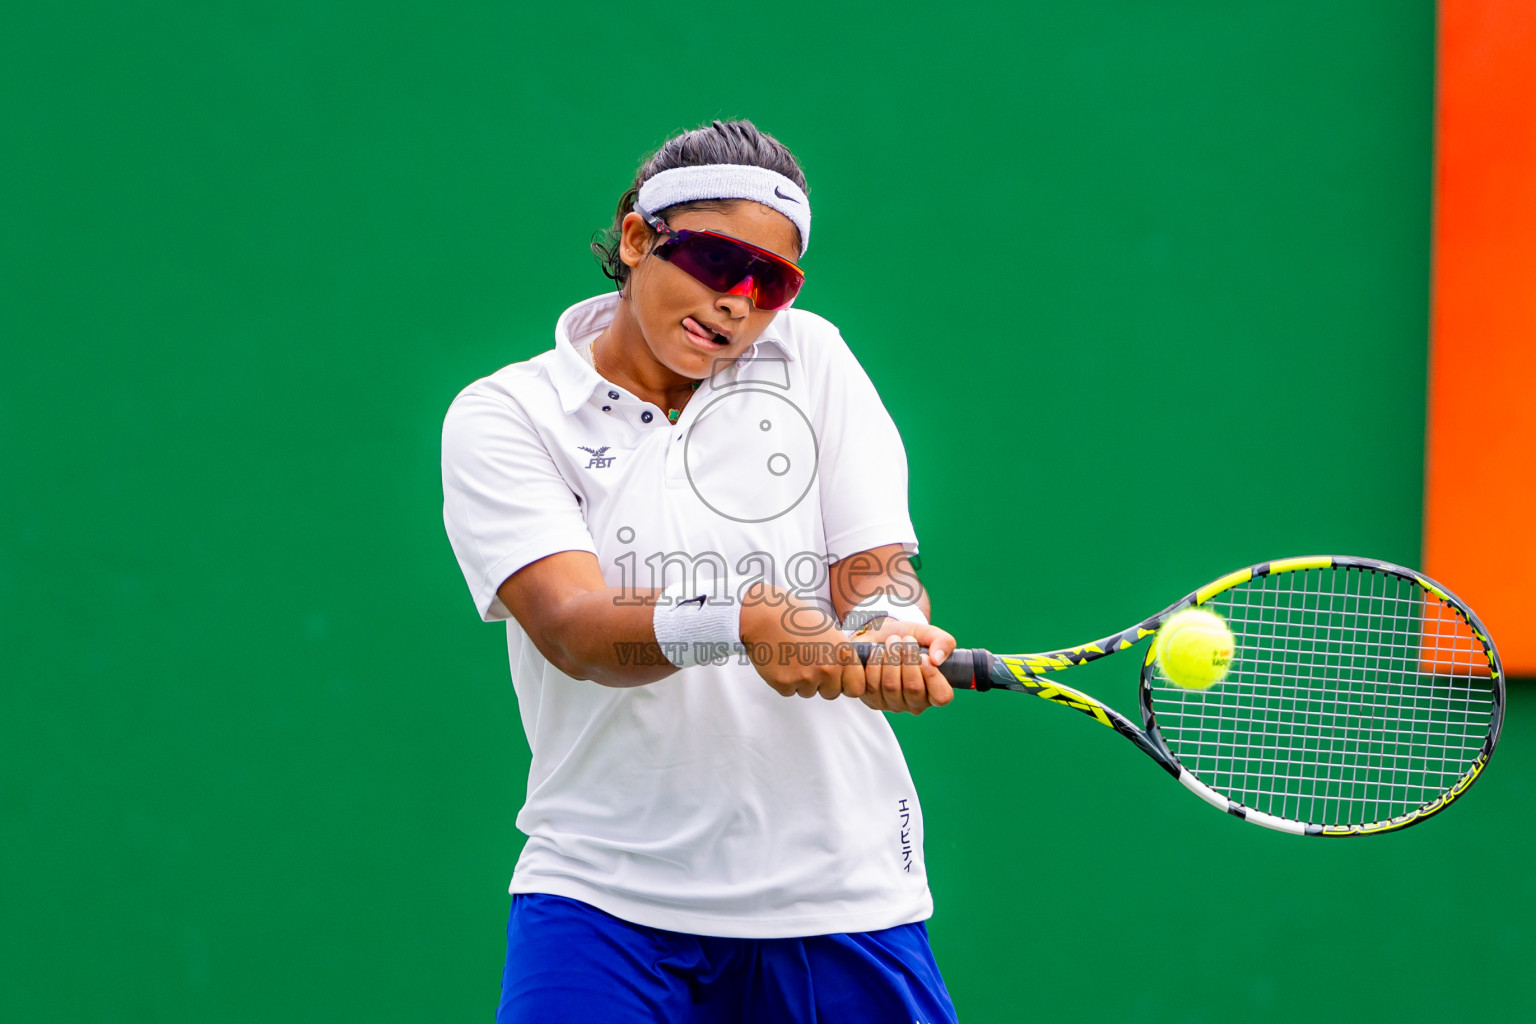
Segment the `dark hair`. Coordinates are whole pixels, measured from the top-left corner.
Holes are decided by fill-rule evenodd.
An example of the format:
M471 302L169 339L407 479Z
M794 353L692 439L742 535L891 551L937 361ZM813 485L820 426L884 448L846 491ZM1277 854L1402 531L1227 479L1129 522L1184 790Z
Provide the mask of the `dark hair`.
M622 221L633 210L640 186L655 174L679 167L718 164L736 164L763 167L783 174L808 194L809 188L796 159L784 145L747 119L730 121L715 120L708 126L685 132L670 139L642 163L632 185L620 196L612 226L594 234L590 247L604 274L622 291L631 270L619 256ZM665 210L651 211L656 214L698 209L724 210L732 200L700 200L675 204Z

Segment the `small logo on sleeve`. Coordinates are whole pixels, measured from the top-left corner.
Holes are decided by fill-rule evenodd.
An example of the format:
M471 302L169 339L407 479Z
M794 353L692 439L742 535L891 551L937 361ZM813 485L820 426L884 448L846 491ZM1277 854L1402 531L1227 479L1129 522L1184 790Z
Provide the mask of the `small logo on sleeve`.
M615 458L605 454L612 446L605 446L596 449L584 446L578 446L579 449L589 453L591 457L586 467L590 469L595 468L600 469L610 467Z

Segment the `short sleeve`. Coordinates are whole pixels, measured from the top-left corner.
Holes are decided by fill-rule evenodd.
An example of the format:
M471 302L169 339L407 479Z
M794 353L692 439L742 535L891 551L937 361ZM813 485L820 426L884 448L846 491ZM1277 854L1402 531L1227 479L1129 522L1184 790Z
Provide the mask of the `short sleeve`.
M801 348L815 353L809 357L822 364L811 375L818 384L815 419L818 445L818 473L828 554L838 559L879 546L898 542L914 553L918 547L908 508L908 473L905 451L897 429L867 374L834 327L826 324L827 336Z
M539 559L566 550L596 551L576 495L568 485L524 410L512 401L468 390L460 394L451 405L444 423L442 457L445 528L478 611L486 621L506 620L511 615L495 591L514 572Z

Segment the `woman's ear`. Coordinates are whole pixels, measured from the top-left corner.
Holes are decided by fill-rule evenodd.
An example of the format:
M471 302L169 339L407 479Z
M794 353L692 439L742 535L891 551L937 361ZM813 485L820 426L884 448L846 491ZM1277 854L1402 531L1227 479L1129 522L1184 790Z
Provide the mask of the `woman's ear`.
M654 238L654 231L638 213L630 212L624 218L621 224L619 257L626 265L635 268L651 248Z

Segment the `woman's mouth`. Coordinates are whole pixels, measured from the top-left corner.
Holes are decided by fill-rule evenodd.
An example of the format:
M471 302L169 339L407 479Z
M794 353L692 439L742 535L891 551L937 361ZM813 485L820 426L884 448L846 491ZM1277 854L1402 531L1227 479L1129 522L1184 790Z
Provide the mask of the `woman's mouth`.
M717 348L729 346L731 339L725 335L710 329L691 317L687 317L682 321L682 325L687 333L702 345L706 345Z

